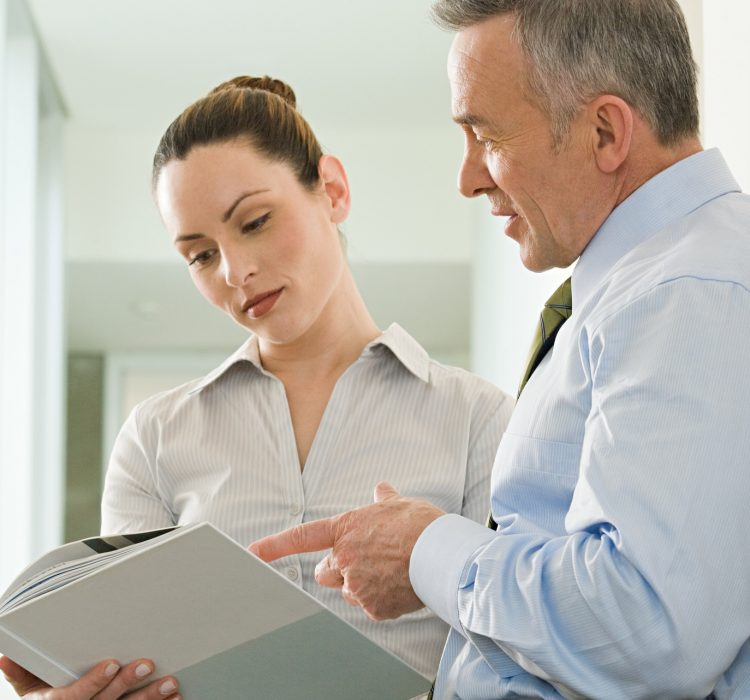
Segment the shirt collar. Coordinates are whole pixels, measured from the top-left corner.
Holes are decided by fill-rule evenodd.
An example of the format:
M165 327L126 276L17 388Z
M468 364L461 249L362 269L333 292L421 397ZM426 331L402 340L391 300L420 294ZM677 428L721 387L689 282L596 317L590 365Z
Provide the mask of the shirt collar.
M402 328L398 324L394 323L377 338L370 342L363 350L362 357L373 355L380 346L388 348L395 357L413 374L424 382L429 382L429 356L419 343ZM189 391L188 395L196 394L215 382L237 363L248 362L264 373L261 363L257 336L251 335L241 346L220 365L204 377Z
M428 383L430 379L430 357L420 344L397 323L393 323L381 335L366 346L362 356L373 355L381 345L389 349L395 358L399 360L404 367L421 380Z
M241 362L249 362L262 372L264 372L260 361L260 357L257 336L251 335L239 348L215 369L202 378L188 393L188 395L198 393L208 386L216 381L228 371L233 366Z
M674 164L647 181L614 209L584 250L573 272L572 279L573 308L579 308L615 264L630 251L665 227L690 213L716 197L741 190L717 148L696 153Z

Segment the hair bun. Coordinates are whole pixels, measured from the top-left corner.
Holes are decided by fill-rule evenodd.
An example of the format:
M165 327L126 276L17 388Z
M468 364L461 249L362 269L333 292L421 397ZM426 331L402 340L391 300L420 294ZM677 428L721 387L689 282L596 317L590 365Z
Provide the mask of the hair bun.
M222 83L213 89L209 94L213 94L234 89L252 89L266 91L276 95L280 97L294 108L296 108L296 97L294 92L291 87L282 81L266 76L259 77L245 76L238 76Z

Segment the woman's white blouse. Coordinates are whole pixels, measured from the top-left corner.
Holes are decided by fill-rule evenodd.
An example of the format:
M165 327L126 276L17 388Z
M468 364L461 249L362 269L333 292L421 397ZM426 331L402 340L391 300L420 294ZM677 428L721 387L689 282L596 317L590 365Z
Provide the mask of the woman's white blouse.
M424 349L396 323L366 347L358 360L338 379L302 471L300 467L284 385L261 367L256 336L251 336L241 348L207 376L149 398L134 409L118 436L109 464L102 503L102 534L112 534L209 521L242 545L302 522L324 518L371 502L375 483L387 480L404 495L424 497L444 509L483 522L489 509L489 479L495 453L514 404L511 398L491 384L463 370L442 365L430 359ZM385 646L428 677L435 675L448 626L425 609L394 621L374 622L342 600L338 591L321 587L314 581L314 566L324 555L316 553L282 558L272 565L379 644Z

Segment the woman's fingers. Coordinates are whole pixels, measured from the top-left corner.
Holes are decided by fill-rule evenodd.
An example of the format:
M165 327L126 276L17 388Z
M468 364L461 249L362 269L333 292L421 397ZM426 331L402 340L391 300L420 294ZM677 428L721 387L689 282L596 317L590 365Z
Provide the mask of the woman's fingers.
M6 679L11 685L14 691L17 695L22 696L36 690L45 689L49 686L6 656L0 657L0 668Z
M154 663L147 659L139 659L121 667L115 660L107 660L99 663L75 682L65 687L53 688L6 657L0 657L0 670L4 673L17 695L27 700L115 700L126 697L130 700L180 700L177 681L173 676L160 678L133 692L135 687L144 683L154 672Z
M46 683L6 657L0 658L0 668L12 686L17 695L25 700L89 700L95 697L101 697L97 694L107 687L116 677L120 669L119 664L113 660L102 661L85 674L80 679L65 687L57 688L52 688Z
M125 696L129 700L182 700L178 692L178 684L174 677L169 676L161 678L138 690Z
M120 672L120 664L112 658L99 663L73 683L63 688L50 689L40 696L40 700L89 700L95 697L100 697L99 693L110 685ZM31 700L36 700L35 695Z
M96 693L91 695L83 695L80 699L76 696L75 700L87 700L94 697L98 700L116 700L140 684L152 674L154 669L152 661L145 659L139 659L125 665L121 668L116 668L114 673L109 678L105 686L97 689ZM91 674L86 674L77 683L81 683ZM112 669L107 672L111 673Z
M175 678L171 677L160 678L151 682L135 691L132 690L150 678L154 671L154 663L147 659L139 659L126 665L112 678L110 683L95 696L97 700L115 700L126 696L130 700L164 700L175 697L178 685Z

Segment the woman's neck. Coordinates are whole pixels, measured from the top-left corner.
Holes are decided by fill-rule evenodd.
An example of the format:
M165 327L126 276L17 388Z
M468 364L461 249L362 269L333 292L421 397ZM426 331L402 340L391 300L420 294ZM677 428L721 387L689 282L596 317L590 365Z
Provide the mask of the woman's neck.
M322 311L318 319L302 336L287 344L272 343L259 338L260 357L264 368L284 381L302 377L309 381L318 377L338 376L357 360L365 346L380 335L380 331L370 315L353 280L350 270L345 268L340 287Z

